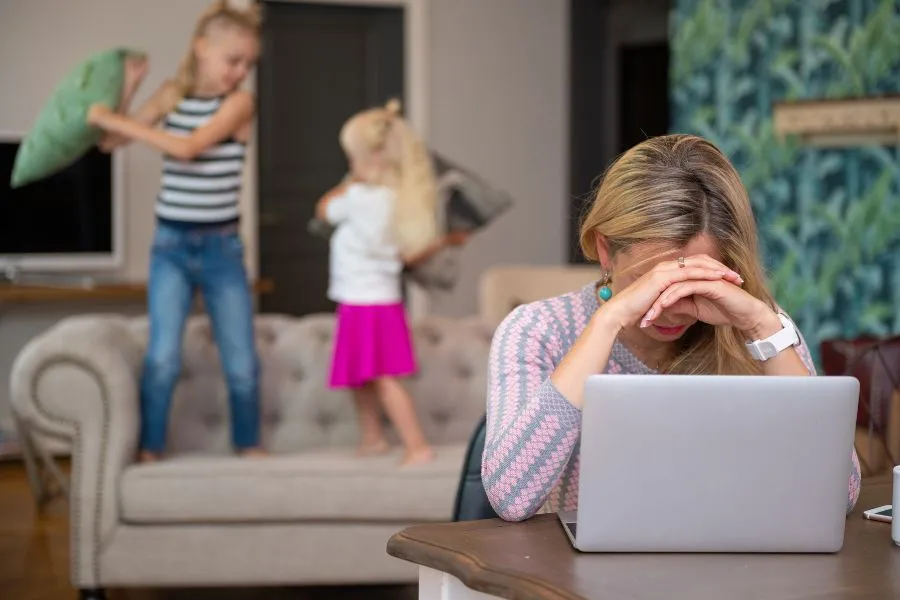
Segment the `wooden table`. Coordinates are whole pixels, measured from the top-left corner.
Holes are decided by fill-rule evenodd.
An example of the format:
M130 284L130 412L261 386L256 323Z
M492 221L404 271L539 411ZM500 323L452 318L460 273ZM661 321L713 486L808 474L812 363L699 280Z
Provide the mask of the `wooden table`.
M512 599L693 600L764 599L768 600L857 599L886 600L900 598L900 549L891 542L890 525L864 519L861 511L891 502L891 484L888 478L864 480L863 492L854 512L848 517L843 550L835 554L582 554L572 548L555 515L540 515L520 524L491 520L412 526L389 539L388 554L420 565L419 600L482 600L499 597Z

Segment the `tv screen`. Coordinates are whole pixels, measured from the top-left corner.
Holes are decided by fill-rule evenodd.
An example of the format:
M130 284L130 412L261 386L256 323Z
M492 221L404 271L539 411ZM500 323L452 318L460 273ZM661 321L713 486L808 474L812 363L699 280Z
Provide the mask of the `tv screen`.
M1 140L0 145L0 255L19 257L44 254L108 254L113 252L114 219L112 157L95 149L59 173L16 189L10 187L11 173L19 145L18 141Z

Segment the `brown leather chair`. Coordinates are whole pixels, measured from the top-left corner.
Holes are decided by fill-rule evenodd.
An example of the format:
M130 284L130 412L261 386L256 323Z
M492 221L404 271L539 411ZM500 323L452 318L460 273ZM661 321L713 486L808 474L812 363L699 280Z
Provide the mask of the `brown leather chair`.
M860 381L860 395L857 422L856 446L864 475L881 473L900 463L900 335L884 339L862 338L854 340L827 340L822 342L820 347L824 372L829 375L851 375Z

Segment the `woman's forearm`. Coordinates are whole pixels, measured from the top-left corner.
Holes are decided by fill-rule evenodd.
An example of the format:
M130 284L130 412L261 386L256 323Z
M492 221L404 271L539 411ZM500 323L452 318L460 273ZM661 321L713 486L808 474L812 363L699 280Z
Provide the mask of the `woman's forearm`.
M762 363L762 370L764 375L784 376L807 376L812 374L800 356L796 348L791 347L784 350L774 357ZM751 340L759 340L767 338L781 330L784 326L774 310L767 309L755 327L743 333Z
M610 357L613 345L620 330L617 320L611 317L601 307L593 316L583 332L552 374L551 381L558 391L575 407L581 408L583 404L583 388L589 376L604 372Z
M846 512L849 514L855 506L859 497L861 485L861 468L856 449L853 448L851 460L851 473L849 481L848 502Z
M497 328L492 338L488 374L487 420L484 452L482 456L482 483L491 505L501 518L511 521L527 519L537 513L544 504L564 473L580 436L581 412L562 396L550 380L555 364L552 354L559 341L554 321L548 318L541 306L525 304L514 309Z

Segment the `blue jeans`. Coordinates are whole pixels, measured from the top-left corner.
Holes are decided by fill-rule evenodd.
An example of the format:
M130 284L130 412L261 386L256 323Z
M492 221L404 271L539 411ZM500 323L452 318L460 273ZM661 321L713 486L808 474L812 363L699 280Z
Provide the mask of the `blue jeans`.
M190 229L160 223L157 227L152 247L148 288L149 338L140 387L142 412L141 449L160 454L164 450L169 409L174 389L181 370L183 330L190 311L195 290L202 293L220 355L229 393L233 444L238 450L255 447L259 444L259 362L255 347L252 297L243 261L244 247L235 227Z

